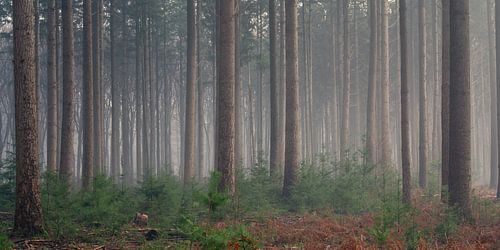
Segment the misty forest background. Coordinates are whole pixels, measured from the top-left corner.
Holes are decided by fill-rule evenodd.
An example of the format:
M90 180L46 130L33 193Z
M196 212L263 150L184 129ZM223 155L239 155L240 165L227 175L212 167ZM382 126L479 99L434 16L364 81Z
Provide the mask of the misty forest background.
M29 236L45 232L48 247L60 247L70 241L123 248L173 245L217 249L244 246L251 248L266 246L310 248L367 246L416 248L425 246L464 247L472 241L474 246L499 247L499 171L498 82L496 57L499 53L500 36L494 32L500 25L494 18L500 14L500 1L488 0L265 0L13 0L0 0L0 229L0 233ZM316 227L340 225L347 228L358 222L368 227L349 236L320 236L310 227L304 235L295 235L291 228L304 226L309 219ZM0 237L0 245L13 247L22 241ZM142 212L149 215L149 228L136 221ZM154 244L138 240L154 231ZM97 236L84 236L90 231L98 231ZM257 218L265 223L248 222ZM267 236L274 229L276 237Z

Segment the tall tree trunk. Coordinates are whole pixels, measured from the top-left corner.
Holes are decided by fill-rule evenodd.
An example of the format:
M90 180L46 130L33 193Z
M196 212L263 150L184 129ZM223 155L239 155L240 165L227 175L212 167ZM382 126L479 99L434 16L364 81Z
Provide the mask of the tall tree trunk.
M367 159L370 164L376 164L376 142L375 138L377 133L376 127L376 104L377 102L376 97L377 75L376 64L377 66L377 46L378 42L377 33L377 1L369 1L369 12L370 20L369 18L370 32L370 47L369 70L369 79L367 105L367 136L366 143Z
M297 174L301 159L300 136L300 118L299 95L298 53L297 6L297 0L290 0L285 3L286 13L286 71L287 71L286 78L286 110L285 161L283 195L285 198L289 198L293 188L296 184L298 178Z
M91 182L94 174L93 169L94 171L94 133L93 129L94 123L93 100L94 102L93 93L93 68L92 53L93 49L92 38L92 0L84 0L83 3L83 113L82 125L83 127L83 143L82 182L84 190L91 190Z
M75 102L74 98L75 93L74 70L74 45L73 22L73 16L72 1L62 1L61 4L62 11L63 39L63 100L62 123L61 141L60 172L60 178L69 185L71 185L73 181L73 174L75 163L75 156L73 139L75 134L75 126L74 122L75 112Z
M120 100L120 88L117 73L117 46L118 48L117 39L117 11L116 0L111 0L110 13L110 38L111 42L110 46L111 54L111 102L112 110L111 115L112 119L111 121L112 125L111 136L111 176L115 183L119 182L120 172L120 138L119 140L120 132L120 111L121 107Z
M41 200L40 193L40 169L38 135L38 121L37 90L35 50L35 12L33 4L31 0L17 0L13 2L13 21L14 71L15 93L15 112L16 170L16 206L14 224L14 233L23 236L32 236L43 232L43 226Z
M235 159L236 167L242 167L243 163L242 136L242 108L241 102L242 96L241 69L241 60L240 62L241 54L240 48L241 40L241 35L236 35L235 46L235 68L236 81L235 88L235 130ZM236 0L235 5L236 3L235 32L236 34L240 34L240 21L241 17L240 10L240 0Z
M349 139L350 137L349 131L350 131L349 125L350 115L350 92L351 87L350 72L350 54L351 46L349 36L349 0L344 0L343 7L343 45L344 49L343 60L343 84L344 82L343 91L342 117L341 142L341 155L342 159L347 159L350 147Z
M220 0L220 24L219 49L220 55L217 68L218 72L217 99L217 155L218 161L217 170L221 173L221 177L219 187L219 191L228 191L232 195L235 191L235 161L234 157L235 117L234 101L235 93L235 8L235 0Z
M93 54L92 56L93 60L93 96L94 136L94 174L104 174L103 167L104 164L103 159L103 116L102 95L101 91L102 87L102 67L101 62L102 58L102 30L103 8L102 0L93 0L93 19L92 23L93 27L93 38L92 36Z
M332 153L334 157L336 157L339 146L338 134L339 130L338 119L338 91L337 84L339 84L337 80L337 76L339 73L337 70L337 65L336 60L337 54L336 45L337 47L336 37L339 31L336 29L335 18L335 5L334 0L331 0L330 5L330 14L329 12L330 20L330 30L331 34L330 53L330 66L332 75L331 78L332 97L330 101L331 103L331 125Z
M448 191L449 163L449 135L450 119L449 115L450 81L450 0L442 0L442 70L441 111L442 142L442 149L441 156L442 160L441 175L441 187L442 185L441 199L444 203L448 201Z
M399 13L400 11L400 35L401 57L401 135L402 157L403 200L407 204L411 204L411 167L410 163L411 157L410 132L409 120L409 88L408 84L409 68L408 48L407 11L407 7L406 0L400 0Z
M57 171L57 156L58 134L58 123L57 119L58 115L58 92L59 88L57 78L57 54L56 39L58 28L56 24L57 13L56 8L56 0L51 0L48 2L47 19L47 102L48 106L47 123L47 165L48 171L54 172Z
M143 76L142 67L142 57L143 59L142 51L143 51L142 47L141 26L139 14L137 14L135 21L136 40L135 43L136 48L135 69L136 78L135 81L135 94L136 118L135 122L136 134L136 176L137 180L143 180L143 176L142 141L142 122L143 116L142 109L143 111L142 100L142 74ZM136 8L139 9L139 7Z
M196 31L195 0L187 0L187 27L188 31L187 38L187 66L186 99L185 131L184 170L184 184L186 184L192 180L195 176L195 154L196 146L195 142L196 130L196 90L197 68L197 63L196 56L197 52L196 41L197 40Z
M143 155L142 153L143 161L143 180L146 181L152 177L151 165L150 156L150 140L149 136L150 136L149 130L150 126L150 108L149 103L150 95L150 91L149 64L149 36L147 31L149 26L149 18L144 6L142 6L142 17L143 23L142 32L141 32L143 41L142 60L143 60L142 64L143 68L142 73L143 78L142 81L143 87L142 85L143 94L142 92L143 120L142 140Z
M496 188L498 184L498 135L497 119L495 119L497 112L497 108L496 104L497 100L496 71L495 43L495 29L494 8L494 0L488 0L487 3L488 34L489 60L489 70L490 92L490 102L491 100L490 109L490 115L491 119L490 124L491 133L490 140L490 179L489 184L492 189Z
M450 3L450 101L450 125L449 138L450 152L449 165L453 167L453 170L449 172L449 192L450 204L458 207L465 218L472 218L471 191L471 105L470 82L470 56L469 51L470 47L469 36L469 0L452 0Z
M278 57L277 22L276 7L276 0L269 0L269 22L270 56L270 84L271 92L270 90L271 114L270 157L270 172L271 176L279 174L281 154L283 154L283 149L281 143L280 132L283 128L280 127L279 104L279 82L278 73L279 68Z
M419 20L419 93L419 187L425 189L427 185L427 156L428 152L427 147L428 147L427 132L428 125L427 120L427 107L426 72L427 68L426 57L426 30L425 7L425 0L419 0L418 10Z
M121 48L123 57L121 64L121 77L122 93L121 97L122 107L122 114L121 116L122 120L121 124L122 134L122 160L121 160L123 180L122 180L124 184L129 186L133 183L132 154L131 139L130 135L131 133L130 129L131 125L130 112L130 93L131 91L129 79L129 74L130 70L128 65L128 57L129 51L125 41L128 41L128 26L127 21L128 21L126 9L127 9L127 4L125 1L121 1L122 12L121 29L122 39L125 43L123 47Z
M496 59L500 58L500 1L496 0L495 5L495 27L496 33L495 31L496 55ZM497 98L496 102L497 112L497 125L500 124L500 102L497 97L500 97L500 63L496 63L496 70L497 74L496 76ZM500 160L499 163L497 171L498 175L497 188L497 198L500 198ZM500 153L500 131L497 131L497 137L498 135L497 142L499 143L497 147L498 150L497 155ZM498 125L497 129L500 128Z
M389 61L389 41L388 12L388 0L381 0L382 22L382 26L381 43L382 48L381 59L382 74L381 78L382 102L381 108L382 118L382 132L381 137L382 155L381 162L385 168L392 164L391 154L392 156L391 149L390 118L390 90Z
M203 177L205 169L205 149L204 142L205 144L204 135L205 116L204 111L204 89L202 77L201 54L201 47L202 11L202 4L201 0L197 0L196 11L196 21L197 43L197 81L198 93L197 99L198 103L198 126L197 130L198 136L197 140L198 146L198 177L200 181ZM238 98L235 99L238 101ZM236 135L239 136L239 134Z

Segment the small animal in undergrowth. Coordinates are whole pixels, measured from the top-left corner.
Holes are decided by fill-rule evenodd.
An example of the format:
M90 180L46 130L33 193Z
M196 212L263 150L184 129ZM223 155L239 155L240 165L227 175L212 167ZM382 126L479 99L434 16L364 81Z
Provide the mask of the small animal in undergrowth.
M154 230L149 230L145 235L146 240L150 241L157 240L159 236L159 235L158 231Z
M144 213L136 213L133 223L138 226L147 226L148 224L148 215Z

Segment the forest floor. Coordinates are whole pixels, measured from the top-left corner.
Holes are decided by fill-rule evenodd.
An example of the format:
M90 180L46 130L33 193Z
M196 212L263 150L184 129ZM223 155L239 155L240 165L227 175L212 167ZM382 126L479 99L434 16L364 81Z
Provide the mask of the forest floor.
M445 208L437 199L419 198L415 201L417 213L412 218L410 227L404 226L399 217L387 225L379 223L387 219L378 214L370 213L355 216L345 215L335 215L329 212L311 212L304 214L285 214L233 220L204 222L200 224L200 228L210 228L211 232L244 225L247 234L243 234L233 243L228 244L230 249L247 249L251 248L270 249L403 249L407 248L420 249L500 249L500 204L494 197L493 192L482 190L477 192L479 197L474 210L474 222L459 225L454 223L447 217ZM169 232L162 232L158 229L160 235L158 239L150 241L146 239L152 232L155 239L157 233L154 229L135 226L131 224L123 227L115 236L103 238L95 231L78 232L82 237L98 243L81 243L74 240L68 241L63 240L55 241L44 239L11 239L17 249L90 249L94 250L105 249L202 249L200 244L191 242L173 229ZM0 223L4 224L11 222L13 218L12 214L0 213ZM209 235L206 230L203 235ZM407 216L402 213L401 218Z

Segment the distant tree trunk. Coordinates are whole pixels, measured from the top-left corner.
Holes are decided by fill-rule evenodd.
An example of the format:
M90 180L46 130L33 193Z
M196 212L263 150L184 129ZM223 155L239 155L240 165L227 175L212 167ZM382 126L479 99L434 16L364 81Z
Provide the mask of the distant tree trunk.
M188 31L187 36L187 71L186 94L186 104L185 127L185 140L184 147L185 145L184 156L184 184L186 184L192 180L195 176L195 155L196 145L195 141L196 131L196 91L197 69L197 65L196 56L197 52L196 43L197 38L196 35L196 25L195 4L195 0L187 0L187 27Z
M376 124L376 102L377 104L376 96L377 74L377 46L378 42L377 33L377 1L369 1L369 12L370 20L369 18L370 32L370 47L369 70L369 79L367 105L367 136L366 143L367 159L370 164L376 164L376 142L375 138L377 133Z
M242 91L241 74L240 76L241 68L241 59L240 43L241 37L238 35L236 35L235 42L235 73L236 77L235 90L235 144L235 159L236 167L241 167L243 158L242 141L243 143L242 136L242 105L241 96ZM235 30L235 34L240 34L240 21L241 17L240 10L240 0L236 0L235 4L236 4Z
M285 150L285 163L284 178L283 195L285 198L289 198L293 189L297 182L297 174L301 159L300 136L300 123L299 90L298 54L298 38L297 21L298 17L297 10L297 0L290 0L285 2L286 14L286 72L287 70L286 79L286 130L285 139L286 143Z
M202 70L201 61L201 47L202 11L202 4L201 0L197 0L196 11L197 18L196 19L197 45L197 81L198 93L197 99L198 103L198 136L197 140L198 146L198 177L200 181L203 177L205 169L205 149L204 142L205 144L204 135L205 116L204 103L204 86L203 81L201 77Z
M102 87L102 68L101 64L102 56L102 33L103 5L102 0L93 0L93 19L92 23L93 27L93 35L92 39L93 51L93 93L94 139L94 174L104 174L103 165L104 165L103 158L103 118L102 95L101 91Z
M73 14L72 1L62 1L61 4L62 11L63 39L63 103L61 139L60 174L61 179L69 185L73 184L73 174L75 163L74 145L73 140L75 133L75 126L74 122L75 112L75 102L74 98L75 93L74 70L74 44L73 21Z
M452 0L450 3L450 101L450 125L449 138L450 152L449 165L453 167L453 170L449 172L449 192L450 204L459 208L465 218L472 218L471 191L471 105L470 82L470 56L469 51L470 47L469 36L469 0Z
M117 46L118 46L116 41L117 37L117 11L116 0L111 0L110 13L110 36L111 44L110 42L111 58L111 107L112 126L111 133L111 176L115 183L119 182L120 168L120 121L120 111L121 107L120 100L120 88L117 73Z
M409 71L408 44L407 33L408 35L407 26L407 7L406 0L400 0L399 12L400 14L400 35L401 57L401 131L402 159L403 201L407 204L411 204L411 168L410 164L411 158L410 131L409 120L409 89L408 82Z
M58 123L57 119L58 115L58 90L59 88L57 78L57 54L56 39L58 28L56 24L57 13L56 8L56 0L51 0L48 2L47 17L47 102L48 106L47 113L47 165L48 171L53 172L57 171L57 156L58 134Z
M497 61L500 57L500 1L498 0L495 3L495 30L498 32L495 32L496 54ZM497 74L496 76L497 98L496 102L497 114L497 125L500 124L500 102L497 97L500 97L500 63L496 63L496 70ZM499 163L497 171L498 175L497 188L497 198L500 198L500 160ZM500 154L500 131L497 131L497 137L498 135L497 141L499 144L497 147L498 150L497 155ZM498 125L497 129L500 128Z
M497 112L497 108L496 104L497 100L496 77L495 42L495 30L494 7L494 0L488 0L487 3L488 34L489 60L489 70L490 92L491 103L490 106L491 111L490 115L491 119L490 127L491 125L490 148L490 180L489 184L492 189L496 188L498 184L498 134L497 119L495 119Z
M419 0L418 12L419 18L419 90L419 187L425 189L427 185L427 156L428 152L427 149L428 145L427 134L427 114L426 75L427 66L426 61L426 30L425 7L425 0Z
M330 101L331 103L331 126L332 152L334 157L336 157L339 146L338 134L339 132L338 117L338 91L337 84L339 84L337 81L337 75L340 73L337 71L336 56L337 58L336 41L336 37L339 32L336 28L335 19L335 5L333 0L331 0L330 5L330 14L329 12L330 20L330 29L331 35L330 50L330 58L331 80L332 96Z
M135 125L136 131L136 176L137 180L142 180L143 176L142 143L142 121L143 117L142 108L142 74L143 76L142 67L142 46L141 27L139 15L138 13L135 20L136 30L135 29L136 35L135 47L136 45L135 72L136 76L135 83L135 95L136 117Z
M280 127L279 104L279 84L280 86L278 75L279 66L278 59L278 50L277 25L276 4L275 0L269 0L269 22L270 56L270 82L271 114L270 157L270 172L271 176L279 174L281 166L280 158L283 153L283 149L281 143L280 132L283 128Z
M38 125L37 86L36 76L35 43L35 12L33 4L31 0L17 0L13 2L13 22L14 70L15 94L15 114L16 162L16 206L14 224L14 233L23 236L32 236L43 232L43 226L41 200L40 193L40 173Z
M83 3L83 113L82 125L83 127L83 143L82 182L84 190L91 190L91 182L94 174L93 170L94 158L94 133L93 128L94 124L93 107L93 74L92 53L93 49L92 45L92 0L84 0Z
M132 154L131 138L130 136L131 132L130 103L130 94L131 90L129 80L129 71L128 57L129 51L125 45L121 49L122 51L123 59L121 63L121 77L122 93L121 97L122 107L121 121L122 137L122 160L121 160L123 180L122 180L124 184L129 186L133 183ZM126 9L127 5L126 1L121 1L122 13L122 18L120 26L123 28L121 32L123 41L128 41L128 26L127 21L128 21Z
M235 191L235 158L234 160L235 115L234 103L235 85L235 0L220 0L220 23L219 50L220 54L218 66L217 105L217 155L218 161L217 169L221 174L221 178L219 188L220 191L228 191L232 195Z
M342 117L341 142L341 155L342 159L346 159L348 156L348 152L350 148L349 138L350 138L349 132L350 130L349 126L350 114L350 92L351 87L350 72L350 54L351 46L349 36L349 0L344 0L343 7L343 15L344 19L343 30L343 45L344 49L343 60L343 84L344 82L343 91Z
M381 136L382 156L381 162L384 167L390 166L392 162L391 157L392 153L391 152L391 142L390 123L389 125L390 117L390 94L389 57L389 41L388 12L388 0L381 0L382 18L382 25L381 44L382 48L381 59L382 74L381 78L382 96L382 104L381 108L382 118L382 132Z
M449 114L450 82L450 0L442 0L442 88L441 93L442 97L441 112L442 140L442 149L441 156L442 160L441 175L441 187L442 185L441 199L444 203L448 201L448 191L449 163L449 136L450 118Z
M143 117L142 144L143 152L142 156L143 160L143 180L145 181L151 178L152 176L150 157L150 144L149 132L150 124L150 108L149 106L150 92L149 63L149 40L147 31L149 26L148 16L144 6L142 6L142 15L143 25L141 35L142 33L142 56L143 63L142 78L142 88L143 92L142 95Z

